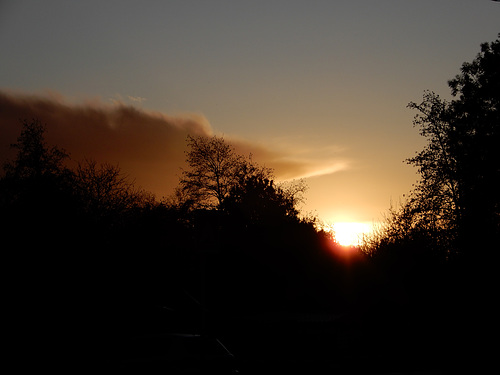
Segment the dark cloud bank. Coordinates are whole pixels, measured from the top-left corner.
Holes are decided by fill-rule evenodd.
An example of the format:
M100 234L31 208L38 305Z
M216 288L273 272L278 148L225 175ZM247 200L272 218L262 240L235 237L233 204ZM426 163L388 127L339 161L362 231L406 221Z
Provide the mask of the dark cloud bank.
M97 101L77 105L68 103L55 95L47 96L0 92L0 160L2 164L16 155L9 145L15 142L20 133L22 120L39 119L47 128L46 138L48 143L64 149L70 154L72 164L87 158L119 165L122 170L136 181L137 185L154 193L159 197L169 195L177 184L180 171L185 164L186 139L188 135L198 135L211 136L213 132L208 120L200 115L168 116L159 112L147 111L121 103L110 105ZM243 155L252 154L256 162L275 169L277 178L286 179L315 175L315 171L325 170L324 165L305 160L298 160L271 150L261 145L225 137Z
M39 119L47 128L46 138L48 143L64 148L75 162L88 158L119 165L121 169L131 177L136 179L138 185L159 195L167 195L176 184L179 168L183 166L186 135L211 135L211 130L207 121L201 117L190 116L180 117L170 117L157 113L147 112L133 107L119 104L111 106L97 103L78 105L69 105L58 99L50 97L19 95L0 93L0 156L2 160L13 156L9 145L17 140L21 127L21 120Z

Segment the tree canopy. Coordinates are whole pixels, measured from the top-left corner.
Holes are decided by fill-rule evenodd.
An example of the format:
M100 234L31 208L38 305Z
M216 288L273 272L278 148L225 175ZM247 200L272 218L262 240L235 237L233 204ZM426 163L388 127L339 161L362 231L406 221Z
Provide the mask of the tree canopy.
M58 146L49 147L44 139L45 127L37 118L32 121L23 120L22 125L22 131L16 142L10 146L18 151L16 159L12 162L7 162L4 167L7 178L25 179L46 177L50 175L60 175L64 170L63 161L70 156L64 150L57 147Z
M500 38L493 42L482 44L480 52L472 62L463 64L459 73L448 82L453 99L448 101L431 91L425 92L421 103L411 102L408 106L418 112L414 120L414 125L427 140L427 146L406 161L418 169L421 178L398 212L393 211L383 237L385 242L410 237L418 232L432 239L433 246L446 256L469 253L478 255L492 249L492 244L498 241L500 230L500 150L500 56Z
M196 137L188 136L188 148L186 160L189 166L189 170L184 170L180 182L180 188L184 196L191 202L198 207L220 207L222 203L232 187L238 183L241 175L248 164L242 156L237 154L232 146L225 142L223 138L215 136L211 137L200 136Z

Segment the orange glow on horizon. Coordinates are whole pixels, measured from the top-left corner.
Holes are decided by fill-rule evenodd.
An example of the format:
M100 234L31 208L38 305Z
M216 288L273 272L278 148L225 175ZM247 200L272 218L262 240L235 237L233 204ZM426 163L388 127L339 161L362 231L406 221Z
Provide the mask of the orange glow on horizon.
M372 225L368 223L356 222L339 222L333 224L333 229L335 238L335 242L342 246L358 246L362 244L363 238L371 233L372 229Z

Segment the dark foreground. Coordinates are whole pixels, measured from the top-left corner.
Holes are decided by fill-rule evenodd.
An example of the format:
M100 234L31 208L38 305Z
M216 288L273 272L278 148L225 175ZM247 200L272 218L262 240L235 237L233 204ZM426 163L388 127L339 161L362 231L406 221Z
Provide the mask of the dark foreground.
M323 309L254 307L231 309L231 299L218 309L205 309L202 303L182 288L166 291L161 300L125 298L112 299L113 291L100 288L98 298L92 293L87 299L95 302L91 308L86 304L59 298L51 303L44 296L43 303L23 304L12 320L5 319L6 325L13 332L5 357L20 370L27 368L38 370L48 369L55 373L84 373L179 374L447 374L480 373L496 358L491 341L495 336L492 322L496 321L496 310L491 302L484 306L480 302L488 299L481 296L475 302L459 293L452 298L427 298L425 305L394 294L384 299L381 295Z
M76 355L68 370L80 367L97 372L147 374L159 373L174 374L436 374L468 373L468 369L480 369L485 359L474 349L477 336L463 337L474 333L465 329L465 324L455 328L456 321L445 326L439 312L427 311L412 312L401 310L372 312L368 318L363 311L316 312L306 311L285 312L281 311L263 311L246 314L222 313L214 314L203 310L191 296L180 293L170 306L156 306L132 311L117 311L108 317L115 322L121 322L119 327L86 340L87 349Z

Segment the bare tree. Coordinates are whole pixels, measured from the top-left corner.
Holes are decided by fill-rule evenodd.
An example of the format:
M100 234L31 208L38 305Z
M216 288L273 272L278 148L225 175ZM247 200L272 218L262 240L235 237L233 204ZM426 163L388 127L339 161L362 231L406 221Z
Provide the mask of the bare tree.
M195 137L188 136L188 143L189 149L186 160L189 166L188 170L183 171L180 183L181 189L185 199L189 199L195 206L206 208L219 208L233 186L239 183L241 175L245 173L248 168L248 163L242 156L237 154L232 146L225 142L223 138L215 136L209 137L205 137L201 136Z
M113 213L121 213L133 208L147 205L155 200L153 196L141 190L136 189L133 182L127 176L123 174L118 166L113 165L106 163L98 165L95 160L86 159L83 163L79 163L75 173L76 187L83 201L86 206L86 210L97 216L103 216Z

